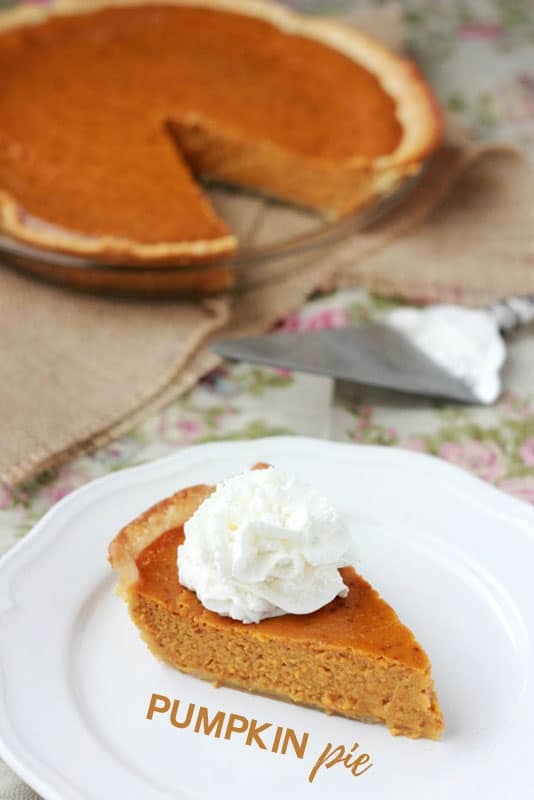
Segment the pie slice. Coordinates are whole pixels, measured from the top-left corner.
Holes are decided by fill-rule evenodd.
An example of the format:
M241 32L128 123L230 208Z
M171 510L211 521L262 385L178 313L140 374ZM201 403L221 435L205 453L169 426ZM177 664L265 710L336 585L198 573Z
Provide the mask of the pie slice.
M207 496L213 491L213 487L199 485L181 491L155 505L124 528L112 542L109 549L110 562L119 575L117 590L127 602L131 616L154 655L178 669L215 682L273 696L359 720L385 723L393 735L438 739L443 729L443 721L431 674L429 659L408 628L401 623L394 611L353 568L343 568L340 573L349 589L347 598L337 598L316 612L303 616L289 614L264 620L257 624L245 624L204 609L194 593L179 584L177 565L177 547L183 542L183 525Z
M26 6L0 14L0 229L21 240L57 250L110 260L149 263L192 263L226 258L236 249L236 239L211 207L195 177L205 175L335 215L348 213L378 194L388 194L408 175L415 173L440 140L442 121L430 89L414 65L354 29L316 18L306 18L273 3L244 0L164 0L156 2L56 0L45 7Z

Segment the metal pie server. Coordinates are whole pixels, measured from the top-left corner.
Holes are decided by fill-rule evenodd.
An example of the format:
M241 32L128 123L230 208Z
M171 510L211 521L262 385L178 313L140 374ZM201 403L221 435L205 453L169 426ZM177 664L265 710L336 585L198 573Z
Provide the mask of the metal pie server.
M280 333L261 336L220 340L211 344L211 350L222 357L299 371L320 374L368 385L473 404L480 404L480 400L474 393L470 386L433 361L411 343L408 338L394 328L380 323L371 323L359 326L300 333ZM515 297L495 303L484 310L495 318L501 331L506 332L534 320L534 297Z

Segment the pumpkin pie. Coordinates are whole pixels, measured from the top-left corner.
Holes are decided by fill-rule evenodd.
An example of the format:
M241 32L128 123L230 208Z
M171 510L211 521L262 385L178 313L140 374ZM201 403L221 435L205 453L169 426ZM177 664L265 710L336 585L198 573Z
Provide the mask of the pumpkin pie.
M150 263L210 261L230 255L237 241L211 206L196 177L205 176L335 215L347 214L378 194L389 194L403 178L415 172L440 139L441 121L432 93L415 66L354 29L320 19L306 18L275 4L252 0L167 0L155 3L126 0L79 2L60 0L45 8L27 5L0 15L0 228L12 237L47 248L110 260Z
M340 573L349 590L347 597L338 597L314 613L303 615L288 614L263 620L257 624L246 624L207 610L192 591L182 586L178 581L177 548L184 541L183 525L214 488L198 485L179 492L155 505L124 528L111 543L109 550L110 563L119 574L117 590L127 602L131 617L153 654L181 671L219 683L284 699L355 719L385 723L393 734L438 739L442 733L443 721L432 679L429 659L409 629L400 622L395 612L364 579L351 568L343 568Z

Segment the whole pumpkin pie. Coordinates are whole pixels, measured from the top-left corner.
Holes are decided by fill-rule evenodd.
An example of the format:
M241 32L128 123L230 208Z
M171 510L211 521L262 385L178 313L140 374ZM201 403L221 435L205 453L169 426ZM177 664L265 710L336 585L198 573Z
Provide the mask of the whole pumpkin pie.
M429 659L409 629L400 622L395 612L353 568L343 568L340 573L348 591L345 597L339 596L315 612L307 614L285 614L250 625L205 609L195 593L179 583L177 549L184 541L183 526L214 488L199 484L179 492L154 506L124 528L112 542L109 549L110 562L119 575L117 590L127 602L131 617L154 655L178 669L215 682L270 695L355 719L385 723L393 734L438 739L442 733L443 721L432 679Z
M335 215L348 213L376 195L391 192L404 177L414 172L440 139L441 121L431 91L414 66L352 28L317 19L304 18L277 5L249 0L192 0L151 3L122 0L107 4L99 2L56 2L45 9L27 6L0 15L0 227L8 234L26 242L71 253L140 262L194 262L226 257L236 248L236 239L212 208L195 176L206 176Z

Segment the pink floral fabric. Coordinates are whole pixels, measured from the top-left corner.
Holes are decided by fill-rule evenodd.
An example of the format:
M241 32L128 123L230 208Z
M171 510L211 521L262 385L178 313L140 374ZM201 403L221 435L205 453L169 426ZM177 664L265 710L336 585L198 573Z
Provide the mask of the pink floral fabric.
M491 445L474 440L466 440L458 442L447 442L438 449L439 456L477 475L485 480L494 483L503 476L506 470L505 461L501 452Z

